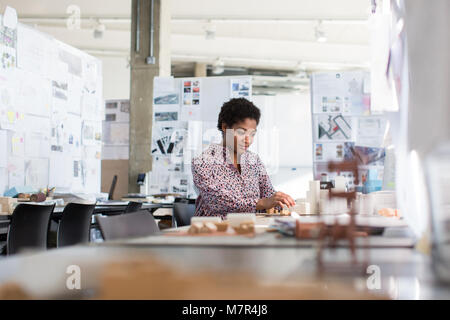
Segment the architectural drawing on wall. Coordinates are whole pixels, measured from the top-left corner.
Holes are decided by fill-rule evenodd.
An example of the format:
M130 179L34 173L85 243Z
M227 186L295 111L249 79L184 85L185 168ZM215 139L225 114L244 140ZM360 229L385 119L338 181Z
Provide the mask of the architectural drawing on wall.
M337 115L319 115L315 117L317 123L316 126L317 129L316 134L318 140L339 140L352 140L352 118L348 117L339 114Z

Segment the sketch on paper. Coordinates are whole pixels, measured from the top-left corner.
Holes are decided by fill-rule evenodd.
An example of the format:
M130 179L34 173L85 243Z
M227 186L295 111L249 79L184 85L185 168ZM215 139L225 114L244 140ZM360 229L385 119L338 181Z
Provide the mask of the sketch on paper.
M351 140L352 136L351 118L346 116L338 115L322 115L316 116L317 126L317 132L316 132L318 140Z

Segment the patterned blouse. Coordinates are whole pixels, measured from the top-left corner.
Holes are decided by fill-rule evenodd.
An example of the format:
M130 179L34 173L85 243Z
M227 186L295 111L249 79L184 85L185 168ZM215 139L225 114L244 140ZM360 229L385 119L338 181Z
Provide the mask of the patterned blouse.
M225 217L227 213L244 212L256 212L256 204L259 199L264 198L271 197L275 192L264 166L258 156L254 153L247 151L242 155L240 160L241 172L234 166L228 148L217 144L212 144L198 157L192 159L192 165L193 181L196 187L198 195L196 202L196 216L220 216Z

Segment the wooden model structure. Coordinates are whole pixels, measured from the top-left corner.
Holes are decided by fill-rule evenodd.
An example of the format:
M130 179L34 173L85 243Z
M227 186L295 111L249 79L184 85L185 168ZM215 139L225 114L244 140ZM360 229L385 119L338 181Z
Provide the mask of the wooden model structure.
M367 237L368 233L366 232L358 232L356 228L356 223L355 218L356 212L353 203L356 198L356 191L344 192L335 192L331 189L329 189L329 198L337 197L347 199L347 202L352 204L349 213L350 219L347 224L340 224L336 217L333 225L327 228L323 223L323 230L318 234L319 242L317 257L317 265L319 274L322 274L325 268L325 264L323 260L323 250L325 246L336 248L338 240L347 240L349 245L351 256L351 264L344 263L343 265L336 262L327 264L330 268L336 268L342 267L347 270L352 269L351 267L361 268L361 272L365 273L368 263L367 250L365 250L364 259L359 263L356 254L356 237L360 236ZM338 172L352 172L355 179L355 185L359 184L358 165L356 161L346 161L342 162L328 162L328 170ZM320 219L320 211L319 213L319 221Z

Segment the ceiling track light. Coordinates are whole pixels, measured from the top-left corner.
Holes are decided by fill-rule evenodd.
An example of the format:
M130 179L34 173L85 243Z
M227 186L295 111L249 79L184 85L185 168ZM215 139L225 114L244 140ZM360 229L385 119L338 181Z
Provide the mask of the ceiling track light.
M95 25L93 33L94 38L99 39L103 37L104 32L106 29L106 28L105 24L104 24L97 19Z
M215 39L216 31L216 25L210 21L208 21L208 22L204 27L205 35L205 39L208 40L213 40Z
M224 66L225 64L223 60L219 58L213 63L212 68L212 73L216 75L222 74L223 73L225 69Z
M323 43L327 41L327 37L326 37L322 22L323 21L319 20L315 28L315 37L317 42Z

